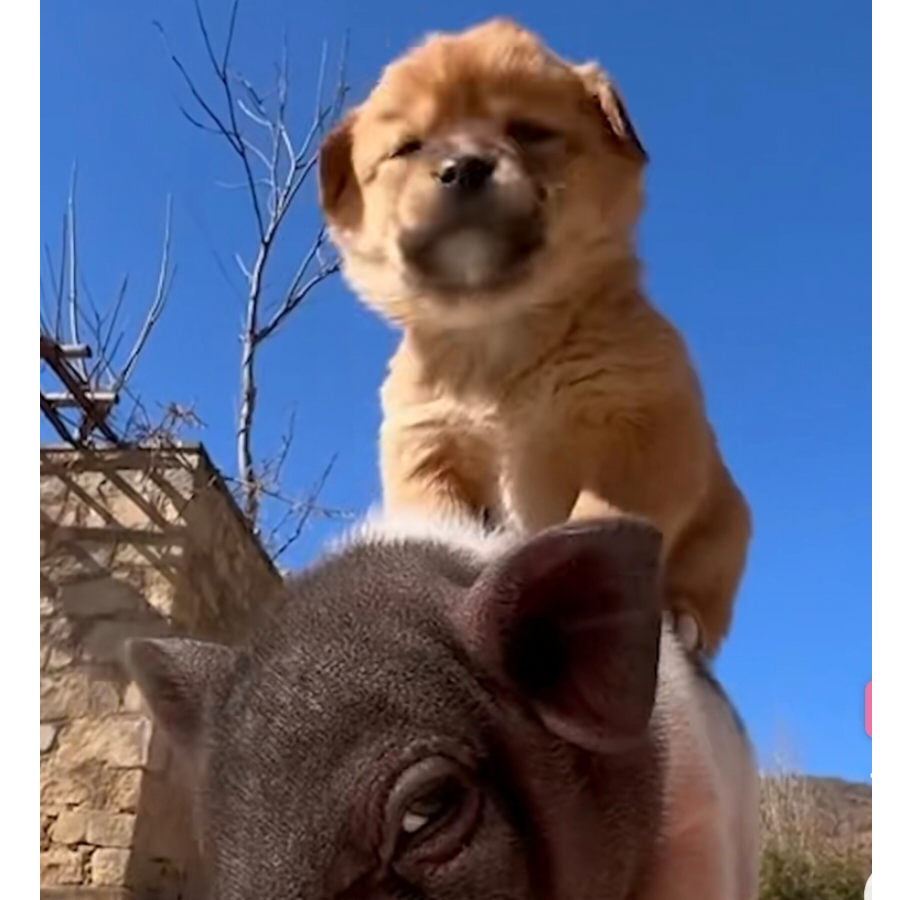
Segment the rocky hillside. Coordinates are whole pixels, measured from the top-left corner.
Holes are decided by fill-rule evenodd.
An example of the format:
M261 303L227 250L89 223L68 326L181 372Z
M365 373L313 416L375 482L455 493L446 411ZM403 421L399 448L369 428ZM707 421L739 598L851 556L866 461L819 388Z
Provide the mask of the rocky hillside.
M818 827L825 838L844 849L853 851L860 850L871 856L872 834L872 790L870 784L853 783L833 778L808 778L807 783Z

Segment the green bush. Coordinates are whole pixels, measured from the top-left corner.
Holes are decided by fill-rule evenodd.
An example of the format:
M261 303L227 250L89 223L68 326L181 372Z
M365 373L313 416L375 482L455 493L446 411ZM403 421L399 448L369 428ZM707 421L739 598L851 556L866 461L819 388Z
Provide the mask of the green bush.
M824 849L817 855L796 854L768 847L763 852L759 900L862 900L865 886L870 867L868 860L852 854L838 853Z

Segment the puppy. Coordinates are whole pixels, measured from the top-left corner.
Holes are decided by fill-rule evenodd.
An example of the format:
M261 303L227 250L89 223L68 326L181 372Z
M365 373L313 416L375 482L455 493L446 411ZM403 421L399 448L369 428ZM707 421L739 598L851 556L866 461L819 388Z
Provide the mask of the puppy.
M597 65L571 65L550 52L538 38L509 21L497 19L462 33L435 35L388 67L373 92L326 137L320 151L320 201L348 283L375 310L403 333L382 389L381 475L386 508L415 507L434 514L499 516L529 534L567 520L628 512L650 519L663 532L667 598L686 643L714 655L728 631L752 531L749 509L720 455L694 368L680 336L643 296L634 235L642 204L642 173L648 158L617 89Z

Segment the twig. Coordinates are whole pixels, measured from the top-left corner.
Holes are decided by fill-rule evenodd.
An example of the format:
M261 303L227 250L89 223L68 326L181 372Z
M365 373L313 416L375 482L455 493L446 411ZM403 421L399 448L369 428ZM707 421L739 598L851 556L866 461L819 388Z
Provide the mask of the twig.
M171 196L167 202L163 248L155 295L131 352L114 384L114 390L119 390L128 380L151 333L162 313L169 295L174 272L169 273L169 259L171 240Z
M76 236L75 197L77 170L77 165L73 164L67 208L68 222L68 234L69 312L69 334L71 342L75 344L80 344L78 322L79 315L77 281L77 272L78 258ZM87 371L83 360L77 360L75 366L83 379L87 380Z
M304 504L296 517L295 525L289 537L283 541L271 552L272 562L277 562L291 546L293 546L302 535L312 515L317 509L317 502L333 467L336 457L332 457L310 494L308 499Z

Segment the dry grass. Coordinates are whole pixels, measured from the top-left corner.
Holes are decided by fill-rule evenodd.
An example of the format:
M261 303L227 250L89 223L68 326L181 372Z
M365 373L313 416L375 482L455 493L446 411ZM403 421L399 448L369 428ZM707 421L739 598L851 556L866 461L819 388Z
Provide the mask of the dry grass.
M866 881L871 871L871 791L864 785L854 785L830 779L813 779L790 773L778 773L764 776L761 787L761 821L763 837L763 851L759 900L861 900Z

